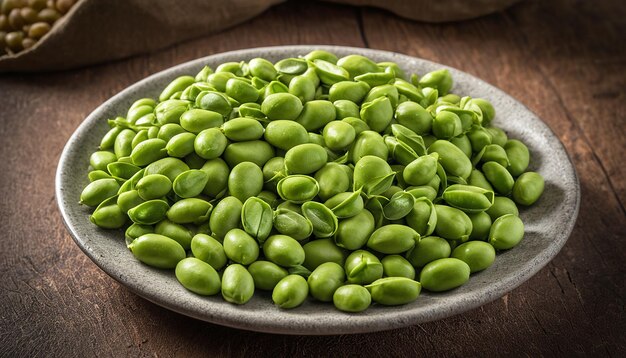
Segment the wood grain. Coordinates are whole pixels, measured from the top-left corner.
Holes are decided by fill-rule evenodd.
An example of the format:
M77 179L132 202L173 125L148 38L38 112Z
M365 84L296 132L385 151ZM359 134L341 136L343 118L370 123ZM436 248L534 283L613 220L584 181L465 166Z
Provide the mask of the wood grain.
M624 317L626 239L626 174L622 161L624 153L624 97L626 50L622 43L626 27L624 2L540 1L527 0L501 13L461 23L434 25L410 22L380 10L355 8L316 2L287 2L238 27L154 53L89 68L49 74L7 75L0 78L0 135L1 141L0 180L0 252L0 356L249 356L261 354L275 356L373 356L566 355L626 355L626 321ZM184 317L143 300L103 273L78 249L63 226L54 198L54 176L58 158L67 139L89 112L118 91L152 73L198 57L239 48L292 44L331 44L370 47L406 53L454 66L484 79L511 94L544 119L563 142L578 171L583 194L579 218L572 236L560 254L533 278L504 297L465 314L438 321L392 331L358 335L319 337L269 335L226 328Z

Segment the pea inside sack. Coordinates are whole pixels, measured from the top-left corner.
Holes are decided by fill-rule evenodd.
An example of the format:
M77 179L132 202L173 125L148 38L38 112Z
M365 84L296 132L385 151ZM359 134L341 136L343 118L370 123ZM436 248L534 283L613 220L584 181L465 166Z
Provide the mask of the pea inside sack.
M420 291L441 292L455 289L491 267L498 253L524 242L524 226L517 206L526 207L540 201L545 182L539 171L527 172L533 151L497 127L496 109L486 100L455 94L452 78L447 69L408 76L394 62L377 62L360 55L339 56L320 50L275 62L260 58L199 69L199 73L174 77L157 98L137 98L126 114L106 121L110 128L90 157L80 204L92 212L89 220L105 229L123 229L130 252L143 264L175 271L175 277L192 295L219 295L232 304L247 304L258 290L270 291L276 309L296 309L318 300L345 312L362 312L373 304L381 306L409 304L419 299ZM6 34L4 42L14 52L23 45L22 37L39 39L53 26L55 15L65 14L69 7L58 8L38 8L41 21L31 24L28 34Z

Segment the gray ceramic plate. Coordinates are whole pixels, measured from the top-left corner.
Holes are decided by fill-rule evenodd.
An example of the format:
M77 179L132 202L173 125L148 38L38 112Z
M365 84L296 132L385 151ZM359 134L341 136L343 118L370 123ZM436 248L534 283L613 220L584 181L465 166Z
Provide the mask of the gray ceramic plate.
M542 121L522 104L500 90L466 73L450 68L455 84L454 93L489 99L497 110L495 124L506 130L511 138L522 139L528 146L532 154L531 170L537 171L545 177L546 185L544 196L531 208L521 210L521 216L526 226L525 238L517 248L499 254L494 265L485 271L472 276L469 282L460 288L441 294L423 293L416 302L404 306L390 307L373 306L362 314L345 314L336 310L329 304L323 304L310 300L297 309L281 310L273 306L269 294L259 293L246 305L238 306L227 303L218 296L205 298L186 291L176 280L173 272L154 269L138 262L125 246L123 232L101 230L89 222L90 210L78 204L80 194L87 182L88 156L96 150L101 138L108 129L106 119L125 114L132 101L142 97L157 97L161 89L175 77L185 74L194 74L207 64L214 68L222 62L248 60L257 57L263 57L273 61L283 58L303 55L316 48L326 49L340 56L355 53L365 55L377 61L395 61L407 72L425 73L445 66L424 60L395 53L357 48L322 46L285 46L243 50L214 55L179 65L149 77L129 87L103 104L90 114L72 136L65 147L58 166L56 180L56 194L59 207L67 227L78 246L105 272L137 294L161 306L189 316L217 324L249 330L289 334L332 334L370 332L401 327L451 316L480 306L502 296L528 279L544 266L557 254L568 238L574 226L578 211L580 195L579 184L575 171L560 141Z

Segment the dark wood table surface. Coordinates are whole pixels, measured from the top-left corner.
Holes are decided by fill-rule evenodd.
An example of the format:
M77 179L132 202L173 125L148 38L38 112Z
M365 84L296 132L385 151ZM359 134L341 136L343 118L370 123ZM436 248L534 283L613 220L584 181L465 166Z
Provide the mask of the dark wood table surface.
M626 320L624 315L626 240L626 112L626 3L622 1L526 0L504 11L475 20L439 25L411 22L381 10L312 2L286 2L237 27L153 53L98 66L58 73L1 75L0 84L0 356L253 356L259 354L282 356L322 355L463 356L477 355L550 356L590 355L626 356ZM129 85L155 72L202 56L241 48L293 44L336 44L390 50L446 64L478 76L517 98L546 122L563 142L577 169L583 196L577 223L569 241L555 259L531 279L503 297L472 311L442 320L390 331L357 335L309 337L265 334L226 328L179 315L140 298L108 276L83 254L65 229L54 196L54 177L58 159L66 141L85 117L102 102Z

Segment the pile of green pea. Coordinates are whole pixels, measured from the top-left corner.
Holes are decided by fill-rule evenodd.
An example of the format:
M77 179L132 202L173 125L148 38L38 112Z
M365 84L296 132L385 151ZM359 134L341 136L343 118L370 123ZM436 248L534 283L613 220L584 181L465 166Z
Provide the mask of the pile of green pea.
M200 295L221 294L226 301L245 305L257 290L271 291L274 303L283 309L302 305L309 295L318 301L331 302L341 311L360 312L372 304L401 305L416 300L422 288L434 292L451 290L467 282L471 274L486 269L494 262L497 250L508 250L521 242L525 230L516 205L532 205L543 193L544 181L540 174L526 171L530 160L528 147L491 124L496 112L487 100L450 94L453 83L448 69L408 77L395 62L375 62L361 55L338 56L318 49L302 57L283 59L275 63L261 58L221 64L214 71L206 66L196 75L174 78L157 99L141 98L132 104L126 116L108 120L111 128L90 160L89 183L81 195L81 203L95 208L90 221L104 229L124 228L127 245L138 260L155 268L174 269L176 277L185 288Z

